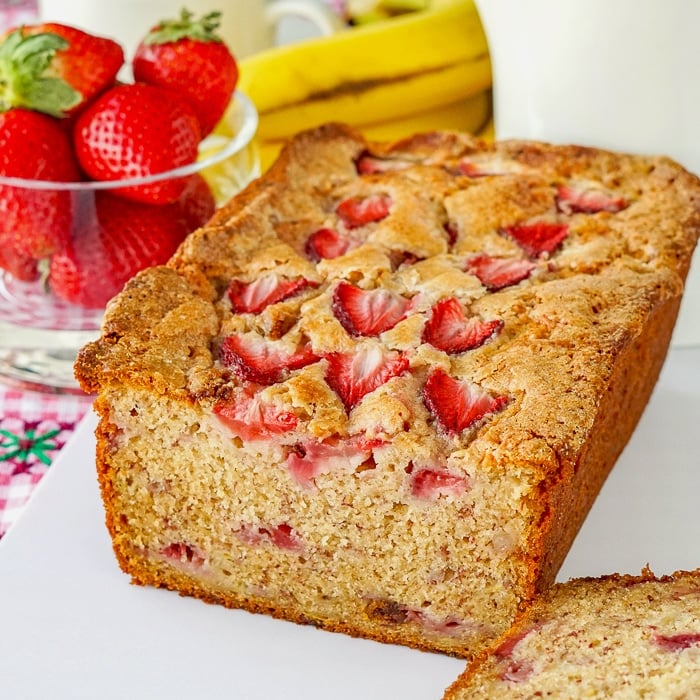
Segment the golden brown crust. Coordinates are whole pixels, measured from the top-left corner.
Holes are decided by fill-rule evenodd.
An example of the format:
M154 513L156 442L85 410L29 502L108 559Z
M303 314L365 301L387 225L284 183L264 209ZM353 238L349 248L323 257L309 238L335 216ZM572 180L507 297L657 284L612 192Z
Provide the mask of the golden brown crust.
M510 141L491 145L458 133L423 134L392 144L371 144L346 126L329 125L294 138L269 173L219 211L209 225L190 235L167 266L141 272L108 308L101 338L81 351L75 371L85 390L99 392L98 467L108 523L122 567L139 582L167 586L208 599L300 620L312 617L323 627L468 656L552 581L594 499L643 410L664 359L700 223L700 183L669 159L632 157L588 148ZM361 622L348 622L334 609L325 617L304 607L301 587L293 603L201 583L198 572L182 572L149 558L179 526L191 541L200 535L193 522L207 521L207 546L254 559L253 545L240 539L251 523L270 538L266 518L293 524L306 543L304 562L275 551L275 570L298 582L311 570L341 577L354 597L363 597ZM424 396L426 378L437 368L505 400L498 411L456 435L442 433ZM328 353L378 350L406 356L408 367L349 409L326 379ZM340 280L412 300L408 316L377 337L353 337L338 318L332 297ZM262 387L241 381L237 367L222 360L221 347L232 334L255 337L287 353L308 345L320 359ZM247 391L297 421L299 426L258 453L239 435L215 434L215 409L247 400ZM500 324L493 336L469 352L450 354L424 340L425 325L437 303L452 297L472 316ZM350 482L330 469L301 484L288 474L289 455L305 455L309 440L337 444L361 438L381 447L355 465ZM335 563L330 541L342 543L361 570L375 545L389 563L402 546L416 547L410 587L361 575L350 584L345 561ZM233 313L227 291L233 279L246 284L271 276L307 281L300 293L253 313ZM209 493L187 481L210 477L208 472L194 474L172 446L198 440L216 449L212 470L223 462L231 472L215 484L217 508L233 523L230 532L206 512ZM391 198L391 213L379 223L344 228L335 210L339 202L380 193ZM469 267L469 261L482 254L532 265L527 277L491 291ZM529 250L503 229L523 224L566 226L566 237L550 251ZM411 492L415 472L429 467L467 487L457 499L438 490L430 506ZM354 242L344 255L315 262L304 247L312 231L336 227ZM568 198L579 192L599 202L590 210L573 208ZM369 155L383 166L358 174L358 160ZM474 602L496 590L493 615ZM387 537L396 551L388 554L372 536ZM330 522L340 507L349 509L347 519ZM193 523L180 518L182 508L191 509ZM483 614L468 631L464 619ZM128 550L135 540L144 540L143 550ZM148 438L138 434L148 415ZM178 518L168 519L167 508L178 508Z

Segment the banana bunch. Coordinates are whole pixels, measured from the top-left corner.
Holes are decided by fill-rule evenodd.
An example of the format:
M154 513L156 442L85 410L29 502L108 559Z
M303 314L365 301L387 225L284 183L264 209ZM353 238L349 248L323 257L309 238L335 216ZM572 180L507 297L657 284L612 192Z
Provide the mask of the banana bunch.
M274 159L285 140L299 131L330 121L343 121L359 128L370 138L390 139L432 129L451 128L476 132L488 121L490 114L491 69L486 40L473 0L431 0L427 9L345 30L333 35L269 49L241 60L239 88L251 98L259 112L258 141L263 169Z

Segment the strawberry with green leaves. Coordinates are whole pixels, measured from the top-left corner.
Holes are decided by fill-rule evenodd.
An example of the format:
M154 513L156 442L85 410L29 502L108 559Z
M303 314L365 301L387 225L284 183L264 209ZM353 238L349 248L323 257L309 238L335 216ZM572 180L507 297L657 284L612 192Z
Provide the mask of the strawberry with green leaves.
M82 110L95 97L115 82L116 76L124 62L124 54L120 45L110 39L89 34L76 28L56 23L45 23L16 29L6 35L0 46L0 110L4 111L12 107L23 107L58 117L73 115Z
M202 137L211 132L223 115L234 91L238 78L238 68L234 56L217 33L221 12L212 12L196 21L191 12L183 9L179 19L163 21L149 33L138 47L133 62L133 73L136 81L169 88L178 91L187 99L199 118Z
M179 203L158 206L129 201L105 191L95 193L94 210L91 193L86 196L84 221L76 223L76 230L68 249L51 257L48 282L51 289L59 297L71 303L90 308L102 308L111 297L121 290L126 281L143 268L167 262L187 233Z
M198 120L186 102L172 90L145 84L122 84L107 90L80 114L74 127L74 143L78 159L84 171L95 180L109 181L144 177L165 172L194 162L197 156L200 133ZM174 203L181 195L186 184L185 178L165 178L150 184L121 188L121 194L135 200L159 204Z
M71 229L71 198L69 192L51 188L50 182L70 182L80 180L80 175L69 138L56 119L44 114L21 108L14 108L0 113L0 177L44 181L31 188L5 182L0 183L0 248L5 248L0 257L5 264L0 265L14 273L24 270L21 279L33 277L31 260L45 257L61 249L67 242Z

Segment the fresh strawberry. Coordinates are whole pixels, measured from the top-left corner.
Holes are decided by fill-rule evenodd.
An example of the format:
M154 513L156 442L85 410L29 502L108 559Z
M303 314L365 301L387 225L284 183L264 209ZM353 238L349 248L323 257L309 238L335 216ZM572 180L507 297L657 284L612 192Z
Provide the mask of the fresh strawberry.
M393 202L389 195L378 194L365 197L355 197L344 200L339 203L336 208L336 213L347 228L351 229L382 220L388 215Z
M0 176L33 180L68 182L80 180L79 172L68 136L53 117L20 108L14 108L0 114ZM70 235L72 218L70 192L44 187L24 187L0 183L0 245L14 251L19 259L46 257L64 247ZM4 257L9 260L12 254L8 251Z
M211 132L223 115L232 97L238 78L238 68L234 56L218 34L221 12L212 12L195 21L191 12L183 9L179 19L165 20L152 30L138 47L133 60L134 80L176 90L187 99L199 119L202 137Z
M74 137L77 156L82 167L89 176L96 180L110 181L155 175L196 161L200 132L197 119L187 104L175 93L164 88L140 84L123 84L106 91L81 113L75 124ZM151 184L121 188L120 193L134 200L160 204L175 202L180 196L186 184L185 178L166 178Z
M426 406L435 418L439 426L450 435L457 435L474 424L485 416L501 410L508 402L508 398L504 396L492 396L477 385L467 381L456 380L441 369L432 370L425 385L423 398Z
M462 306L456 298L450 297L441 300L432 308L431 315L424 328L422 340L449 354L458 354L479 347L502 328L503 324L502 320L483 321L476 317L467 317Z
M357 171L360 175L373 174L403 170L415 164L408 160L396 158L381 158L365 153L360 156L356 162Z
M317 262L323 259L332 259L341 256L350 248L351 242L349 238L334 229L326 228L320 228L310 235L305 244L305 253L310 260Z
M298 419L292 411L280 410L274 405L265 402L248 387L238 392L232 400L218 403L214 405L214 413L230 431L242 439L250 442L265 441L293 430L297 427Z
M100 308L121 289L128 279L145 267L165 263L175 250L187 233L179 208L176 204L159 206L130 201L105 191L98 191L94 196L94 213L91 201L87 206L84 221L78 221L69 250L51 256L49 284L56 296L83 307Z
M192 231L204 225L214 214L216 207L216 202L212 190L203 176L197 172L187 177L184 188L178 200L188 231Z
M24 26L9 33L0 47L0 110L17 105L58 117L75 114L81 110L96 96L115 82L116 76L124 62L124 53L119 44L110 39L92 35L73 27L55 23L46 23L30 26Z
M319 286L317 282L301 277L290 279L282 278L272 271L248 283L235 279L231 283L227 292L233 313L259 313L271 304L277 303L311 288L315 288Z
M37 260L18 251L13 245L13 241L6 239L4 235L0 235L0 268L6 271L16 279L26 282L30 282L37 281L40 276L38 264Z
M579 213L591 214L601 212L617 213L627 207L628 203L624 198L611 196L600 190L592 189L576 189L569 186L563 185L558 187L556 199L557 207L560 211L566 214Z
M536 268L536 264L530 260L517 258L497 258L484 254L471 257L466 261L465 270L474 275L491 291L496 291L515 284L529 277Z
M392 328L405 317L411 305L411 301L402 296L385 289L363 290L345 281L341 281L334 290L332 306L334 314L349 334L355 336L375 336Z
M567 236L569 232L568 226L564 224L542 221L537 222L518 224L503 228L502 233L513 239L529 256L534 258L545 254L552 254Z
M342 442L336 439L331 439L321 442L316 440L312 440L296 445L287 457L286 464L291 474L298 483L305 488L312 488L314 484L313 479L319 475L341 470L352 471L371 458L373 448L382 445L381 441L372 442L367 440L362 436L352 436Z
M279 342L269 341L255 333L229 335L223 341L220 354L223 364L232 368L236 375L242 379L260 384L268 385L281 381L287 372L303 367L320 359L312 350L309 345L303 346L291 354L280 348Z
M347 353L335 352L325 356L328 366L325 376L326 381L332 389L336 392L343 403L348 412L367 394L370 393L391 379L404 373L409 367L408 360L404 354L394 351L385 351L379 345L360 346L356 351Z
M423 500L437 500L438 497L445 495L451 495L458 496L464 493L467 489L469 484L467 478L458 474L454 474L445 469L422 469L411 473L411 494L416 498Z

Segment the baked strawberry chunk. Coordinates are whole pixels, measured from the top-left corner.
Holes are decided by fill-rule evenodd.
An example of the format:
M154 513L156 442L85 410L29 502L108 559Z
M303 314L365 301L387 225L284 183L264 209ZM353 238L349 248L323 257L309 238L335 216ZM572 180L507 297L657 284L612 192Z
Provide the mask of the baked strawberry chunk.
M568 225L559 223L543 221L535 221L537 222L518 224L503 228L502 233L511 238L531 257L535 258L545 254L552 254L566 238L569 232Z
M301 277L290 279L283 278L272 271L248 283L235 279L231 283L227 293L232 309L236 313L259 313L270 305L287 299L308 289L319 287L317 282Z
M248 388L241 391L230 401L223 401L214 405L214 413L229 430L243 440L251 442L268 440L293 430L298 426L298 419L292 411L283 410L273 404L265 403L258 394L254 393Z
M563 184L557 188L556 202L558 210L565 214L578 213L584 213L591 214L601 212L617 213L627 207L628 203L624 198L612 196L600 190L592 189L577 189Z
M664 650L673 652L689 648L692 646L700 646L700 633L695 632L689 633L681 633L672 635L654 634L653 641Z
M422 341L450 354L457 354L479 347L491 337L500 331L503 325L502 320L483 321L477 317L467 317L459 301L453 297L440 300L432 309L430 317L425 325L422 337Z
M206 561L204 556L198 548L192 545L182 542L176 542L168 545L161 549L160 554L175 563L180 564L190 565L195 568L200 568Z
M321 228L310 235L305 244L304 250L307 257L314 262L318 262L322 259L334 259L344 254L350 249L351 243L350 239L345 235L340 233L334 229L328 228Z
M270 341L255 333L229 335L223 341L220 352L221 361L228 367L232 368L235 374L242 379L260 384L269 385L283 380L285 376L289 371L301 368L320 359L312 350L308 344L299 347L292 353L285 351L279 342Z
M425 405L432 414L443 431L452 436L457 435L470 427L483 418L500 410L508 403L508 398L504 396L493 396L483 390L479 386L468 381L457 380L449 375L442 369L436 369L429 376L424 388L423 397Z
M341 470L352 471L371 458L373 449L383 443L378 440L371 441L362 436L352 436L345 440L331 439L324 441L311 440L296 445L287 458L286 463L291 474L298 483L305 488L314 488L314 478L319 475Z
M337 286L334 292L332 306L334 314L349 334L355 336L375 336L394 327L398 322L405 318L411 305L411 301L402 296L385 289L364 290L342 280Z
M411 473L411 495L420 500L432 501L436 500L441 496L453 495L458 496L464 493L468 488L469 484L466 477L451 472L446 469L429 469L421 469Z
M373 174L402 170L414 165L413 161L397 158L383 158L374 156L367 154L363 154L356 162L357 171L360 175Z
M392 203L392 199L388 195L380 194L377 194L366 197L355 197L344 200L339 203L336 208L336 213L347 228L352 229L382 220L389 214Z
M268 543L280 549L293 552L297 552L303 550L303 544L299 536L293 528L288 523L282 523L276 526L266 525L257 525L245 523L235 532L239 539L247 544L254 546Z
M324 356L328 364L325 378L330 387L337 393L347 411L351 410L362 398L393 378L402 375L410 366L405 355L396 351L387 351L377 345L365 345L350 353L330 353Z
M530 260L518 258L497 258L484 254L469 257L465 265L465 271L476 276L481 282L486 287L491 291L497 291L506 287L517 284L530 276L536 268L536 264Z

